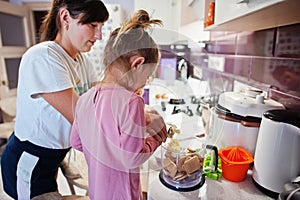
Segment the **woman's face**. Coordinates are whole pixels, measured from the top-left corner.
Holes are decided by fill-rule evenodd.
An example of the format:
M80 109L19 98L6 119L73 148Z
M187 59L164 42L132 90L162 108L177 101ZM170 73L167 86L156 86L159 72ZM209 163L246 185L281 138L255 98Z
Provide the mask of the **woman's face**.
M100 22L94 22L86 24L82 24L78 23L79 19L72 19L69 24L69 28L67 32L68 35L73 48L79 52L87 52L91 50L91 48L97 40L101 40L102 38L102 28L104 23Z

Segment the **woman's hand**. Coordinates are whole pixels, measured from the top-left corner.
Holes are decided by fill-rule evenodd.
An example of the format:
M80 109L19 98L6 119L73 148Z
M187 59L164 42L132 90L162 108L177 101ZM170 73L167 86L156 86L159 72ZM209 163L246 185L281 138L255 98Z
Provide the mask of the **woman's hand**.
M165 142L167 137L167 132L166 125L161 115L155 110L151 107L147 105L145 107L146 131L148 133L156 140L160 143L163 142Z

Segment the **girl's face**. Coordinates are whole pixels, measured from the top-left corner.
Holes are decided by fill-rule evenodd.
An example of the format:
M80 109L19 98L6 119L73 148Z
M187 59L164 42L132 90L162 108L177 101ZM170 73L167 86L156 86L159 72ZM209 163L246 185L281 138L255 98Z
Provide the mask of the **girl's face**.
M144 87L147 84L153 80L154 74L154 73L156 69L157 64L155 63L152 63L148 64L143 64L135 69L132 69L132 81L134 85L132 88L136 89Z

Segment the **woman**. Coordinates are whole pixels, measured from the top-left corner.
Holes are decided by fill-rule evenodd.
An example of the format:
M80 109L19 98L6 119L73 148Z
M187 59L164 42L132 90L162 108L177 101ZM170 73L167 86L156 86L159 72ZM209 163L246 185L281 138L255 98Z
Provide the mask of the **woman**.
M140 96L142 89L153 75L159 62L160 56L158 47L146 29L151 29L152 25L161 24L160 20L151 20L146 11L141 10L136 12L130 20L124 22L121 27L113 31L108 40L104 50L104 64L106 68L103 80L95 87L91 89L80 97L77 103L74 122L71 131L71 143L73 147L83 152L87 161L88 166L89 188L89 195L92 200L105 199L114 200L135 200L142 199L142 195L140 181L139 166L148 159L161 144L166 141L167 133L165 124L161 124L159 118L155 120L151 119L154 113L145 111L145 105L141 96Z
M4 151L1 160L1 167L4 190L8 195L15 199L30 199L44 193L58 191L56 177L59 165L70 148L69 138L71 125L73 121L73 113L78 97L99 79L86 58L82 53L90 50L94 43L102 38L102 26L109 16L108 12L104 4L99 0L53 0L51 8L44 20L42 26L41 43L33 46L23 55L20 65L17 92L17 109L15 130Z

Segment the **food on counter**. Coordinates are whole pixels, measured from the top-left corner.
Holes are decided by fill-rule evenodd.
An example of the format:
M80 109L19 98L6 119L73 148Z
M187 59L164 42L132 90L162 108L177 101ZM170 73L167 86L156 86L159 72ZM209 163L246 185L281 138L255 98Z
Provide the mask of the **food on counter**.
M170 126L168 130L168 136L169 138L173 138L174 134L177 133L175 134L180 134L180 130L181 129L177 128L177 126L171 123L167 123L168 126Z
M180 152L181 150L181 149L178 139L171 138L171 139L168 144L167 147L168 150L172 152Z
M175 163L169 158L168 158L164 160L164 168L168 173L169 176L173 178L174 178L177 172L177 167Z
M191 148L187 148L188 152L191 153L195 153L196 151L196 150Z
M202 168L203 162L204 159L200 156L200 149L186 148L181 147L178 139L174 137L175 134L179 134L180 130L177 126L172 123L165 123L169 126L168 133L168 142L164 145L166 145L167 152L164 154L163 165L164 170L165 174L171 178L176 181L187 181L195 179L199 175Z
M196 171L201 169L202 165L200 161L200 158L196 155L193 156L189 158L185 159L184 163L182 167L186 172L187 174L191 174Z
M164 159L164 169L167 175L174 180L179 181L184 181L189 178L189 179L193 178L194 175L195 177L198 171L199 173L201 169L203 164L203 158L198 154L185 152L187 153L182 155L182 156L177 157L179 156L174 157L172 154L166 154L166 159Z
M160 98L164 99L168 99L167 94L165 93L161 94L157 93L155 96L156 99L160 99Z
M169 126L168 133L168 138L170 138L170 139L167 144L167 149L173 152L180 152L182 150L179 143L178 139L172 137L176 134L179 134L180 133L180 129L175 125L174 124L169 122L170 123L165 123Z
M168 98L166 93L163 93L161 96L162 99L167 99Z
M205 157L204 161L203 172L205 173L206 177L211 178L209 179L217 180L221 178L222 177L221 160L219 156L218 158L218 166L217 171L213 171L212 166L211 168L212 164L213 166L214 160L211 155L209 155Z
M183 156L179 158L177 165L177 171L180 172L184 172L184 170L183 166L185 161L188 156L188 155L184 156Z

